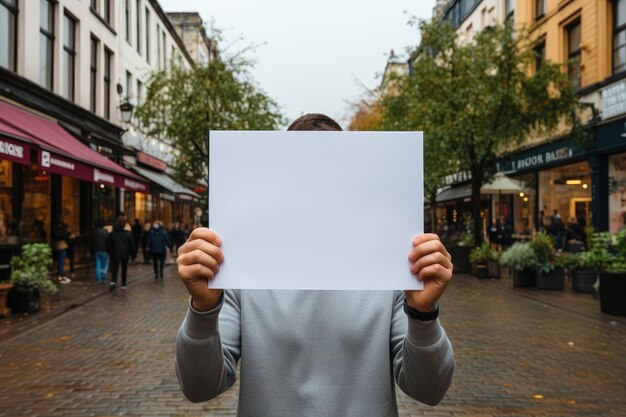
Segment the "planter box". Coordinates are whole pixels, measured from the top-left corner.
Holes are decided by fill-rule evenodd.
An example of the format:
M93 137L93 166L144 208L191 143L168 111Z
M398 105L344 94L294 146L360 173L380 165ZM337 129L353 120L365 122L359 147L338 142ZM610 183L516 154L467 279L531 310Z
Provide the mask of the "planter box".
M488 264L488 273L490 278L500 278L500 266L498 262L496 261L489 261Z
M32 313L37 312L40 308L40 294L38 290L30 292L21 292L13 288L9 294L8 299L8 304L11 309L12 313Z
M608 314L620 316L626 316L626 273L615 273L601 272L599 276L600 280L600 299L601 311Z
M598 275L597 271L593 269L574 269L571 274L572 278L572 290L577 292L588 293L593 293L594 290L593 287L597 279Z
M513 270L513 287L536 287L536 274L534 270L530 270L526 269L521 271Z
M558 290L564 290L564 280L565 274L563 268L557 268L552 271L548 273L537 272L537 288L541 289Z
M10 310L7 304L8 295L13 287L13 285L9 283L0 283L0 317L10 316Z
M481 279L485 279L489 278L489 273L488 264L484 263L473 263L472 266L472 275L476 277Z
M459 273L467 273L471 271L471 264L469 260L469 255L472 249L471 247L461 246L453 246L448 248L448 252L449 252L452 258L452 262L454 266L454 272Z

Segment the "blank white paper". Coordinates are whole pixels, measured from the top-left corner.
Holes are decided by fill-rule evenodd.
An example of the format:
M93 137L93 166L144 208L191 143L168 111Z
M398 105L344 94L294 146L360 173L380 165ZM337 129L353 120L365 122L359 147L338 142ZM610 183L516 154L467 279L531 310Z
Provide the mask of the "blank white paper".
M211 131L210 135L209 180L209 226L222 237L225 260L210 287L233 289L289 289L368 290L422 289L422 284L410 273L408 255L412 247L412 239L423 232L423 160L421 132L330 132L308 131Z

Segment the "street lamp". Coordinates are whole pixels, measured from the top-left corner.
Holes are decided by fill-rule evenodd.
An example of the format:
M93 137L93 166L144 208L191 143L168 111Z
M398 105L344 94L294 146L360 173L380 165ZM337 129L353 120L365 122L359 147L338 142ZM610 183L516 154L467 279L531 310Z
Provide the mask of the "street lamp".
M134 107L128 100L126 100L121 104L120 104L119 108L121 112L122 119L124 123L130 123L131 120Z

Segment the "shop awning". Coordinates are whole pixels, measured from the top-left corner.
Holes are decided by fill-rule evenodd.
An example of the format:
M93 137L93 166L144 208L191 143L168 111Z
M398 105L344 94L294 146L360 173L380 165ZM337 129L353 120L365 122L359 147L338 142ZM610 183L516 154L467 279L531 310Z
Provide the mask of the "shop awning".
M472 193L471 190L471 185L467 184L462 185L456 185L449 188L443 191L437 196L436 201L438 202L442 202L460 199L470 197Z
M140 177L105 157L84 144L70 134L57 124L34 114L0 101L0 123L6 128L11 130L15 136L29 140L40 149L38 160L39 166L51 172L76 178L87 181L101 183L134 191L148 193L149 185Z
M193 191L181 185L165 174L148 170L140 167L132 167L132 169L145 178L162 188L176 195L180 200L189 201L197 201L200 196Z
M35 139L5 123L0 118L0 160L7 160L24 164L31 164L31 148L34 144Z
M484 185L481 189L481 194L516 194L525 191L523 184L519 181L512 179L501 173L496 173L494 177L490 183Z

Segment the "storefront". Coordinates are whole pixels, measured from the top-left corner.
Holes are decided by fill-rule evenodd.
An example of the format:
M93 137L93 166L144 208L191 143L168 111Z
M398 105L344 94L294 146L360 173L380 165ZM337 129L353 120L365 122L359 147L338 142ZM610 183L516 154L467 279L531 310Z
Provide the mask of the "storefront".
M555 217L559 217L567 229L572 224L574 228L583 229L585 225L593 225L596 230L608 230L614 233L624 225L626 207L626 119L622 118L598 124L595 128L592 142L586 149L579 146L571 139L567 138L545 144L513 154L499 160L497 164L498 171L526 184L529 191L522 197L514 199L514 221L516 233L523 229L529 224L536 230L548 230Z
M51 242L53 229L59 220L66 223L70 232L77 235L75 247L75 259L78 263L89 262L91 258L90 234L98 218L112 222L116 214L115 205L115 189L124 189L145 193L149 192L149 185L143 179L115 163L81 142L55 122L9 104L0 101L0 253L0 263L5 264L11 255L18 251L21 244L31 242Z

